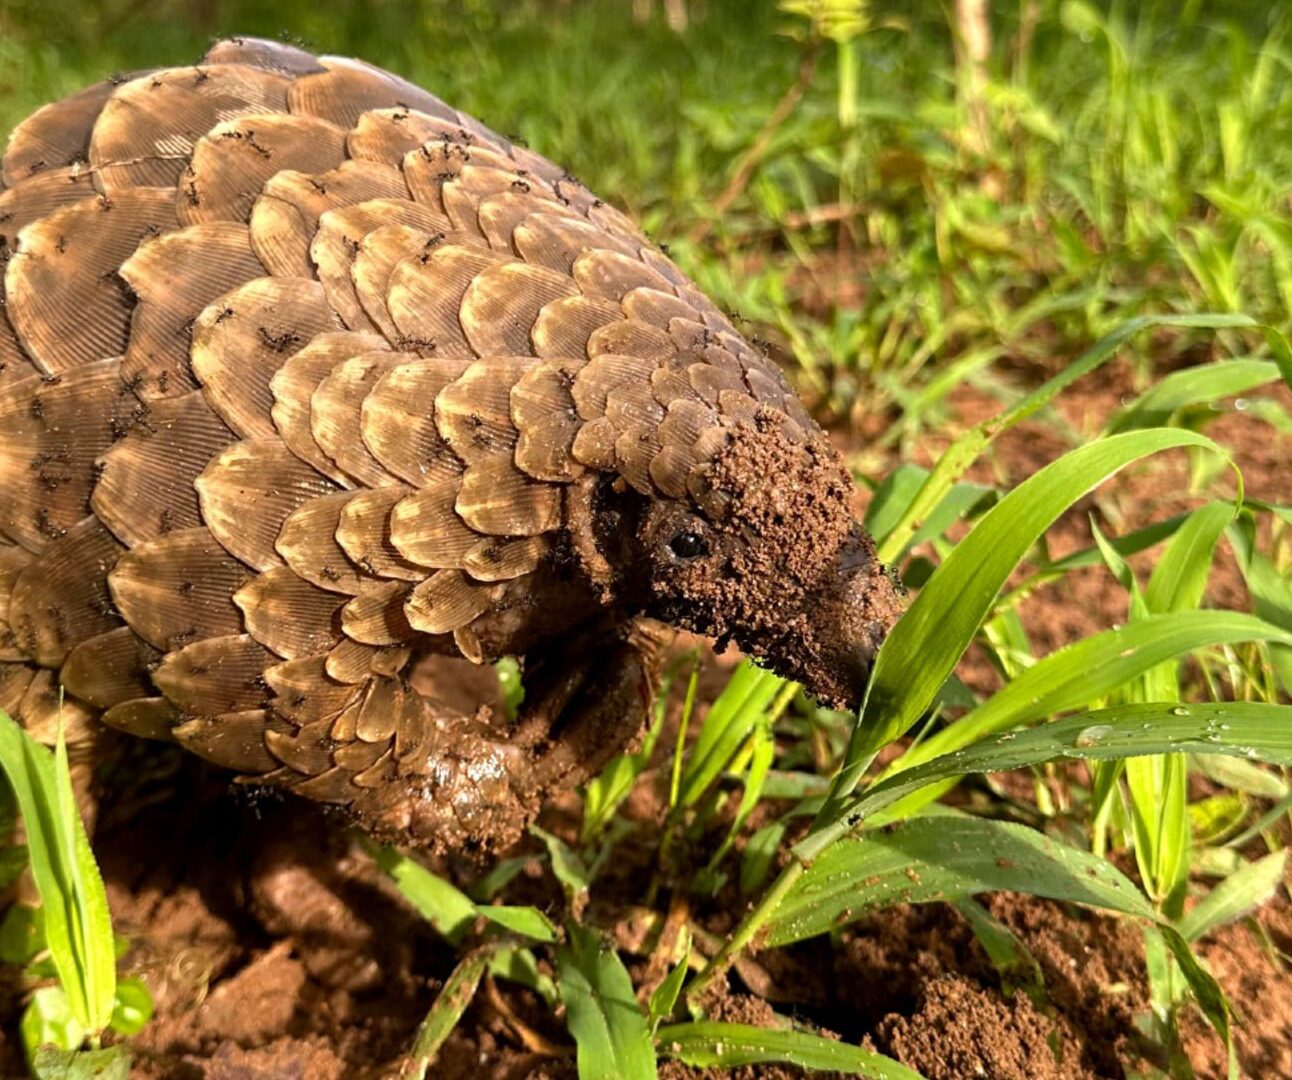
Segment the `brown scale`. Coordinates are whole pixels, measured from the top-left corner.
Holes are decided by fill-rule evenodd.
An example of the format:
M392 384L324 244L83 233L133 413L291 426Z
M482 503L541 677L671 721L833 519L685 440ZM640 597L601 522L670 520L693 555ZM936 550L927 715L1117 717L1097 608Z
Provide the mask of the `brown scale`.
M147 400L184 395L200 386L189 365L192 334L196 319L210 303L246 282L262 276L266 272L252 250L247 226L232 222L221 222L182 229L144 241L117 271L137 298L130 320L129 339L122 362L122 377L139 396Z
M15 661L22 659L25 654L18 647L9 622L9 614L11 598L14 586L21 572L33 559L33 554L20 546L0 543L0 662Z
M276 542L276 550L298 576L324 590L349 595L360 593L379 583L376 574L359 561L353 559L338 539L342 513L354 494L349 491L329 493L306 501L290 513L281 525Z
M100 189L110 193L126 188L175 187L186 168L197 141L218 124L240 116L271 112L286 112L288 79L279 74L239 64L200 66L149 73L115 88L95 121L87 155Z
M12 187L0 192L0 243L0 249L12 253L17 247L18 234L24 227L51 214L97 194L90 171L82 166L72 165L39 172L23 178Z
M91 133L104 105L117 87L110 81L104 81L72 95L62 101L44 106L20 123L10 134L0 175L5 185L13 187L37 174L87 161Z
M413 641L417 635L409 623L404 610L405 603L413 587L406 581L389 581L350 600L341 609L341 625L346 636L362 643L382 646L400 644Z
M340 166L346 157L346 130L314 117L268 114L248 116L216 125L196 143L189 165L180 181L179 218L185 225L221 221L248 222L253 204L268 181L278 173L288 169L304 173L325 173Z
M61 667L60 678L68 692L98 708L107 709L124 702L146 697L155 692L149 672L162 655L128 627L123 626L86 640L72 650Z
M781 375L626 217L555 165L396 76L356 61L315 57L291 45L246 38L217 43L198 64L105 83L36 113L15 130L0 166L0 253L7 261L0 312L0 703L40 736L53 738L62 686L76 754L85 761L99 725L180 744L247 777L341 805L376 836L439 848L506 845L554 790L587 780L626 743L643 719L656 664L637 620L653 591L677 589L668 542L680 528L719 538L733 515L742 545L696 595L686 626L723 632L836 702L856 672L792 610L786 642L743 637L749 604L799 604L870 655L893 608L863 544L850 556L870 578L819 596L808 577L768 585L769 565L826 568L848 534L846 476ZM465 716L412 689L422 659L437 654L479 663L519 653L527 675L521 740L486 709ZM758 507L763 498L785 507L799 533L786 533ZM716 477L740 453L750 493ZM866 596L875 590L874 609L840 609L836 595ZM759 528L773 532L770 563L757 564Z
M368 448L388 472L417 487L459 477L464 467L462 460L452 452L439 431L435 403L439 394L468 368L471 360L445 358L402 363L383 376L365 398L361 409L363 439Z
M386 338L395 342L403 337L392 318L387 303L390 280L395 268L405 260L421 254L427 249L428 243L439 242L443 230L426 230L404 225L386 225L361 237L350 268L356 295L367 316Z
M34 552L63 536L87 515L97 460L145 414L142 406L121 381L118 361L111 360L90 364L52 381L34 376L0 390L0 532Z
M230 635L239 631L243 623L231 597L253 574L247 565L228 553L206 527L171 532L153 541L135 544L118 559L107 580L115 606L134 630L156 648L166 652L206 638Z
M364 331L384 330L367 313L358 293L354 272L355 265L368 233L397 224L429 234L448 225L448 221L428 209L406 199L375 199L366 202L327 211L320 217L318 230L311 245L310 256L331 304L349 328ZM380 287L384 298L385 282Z
M363 113L373 109L401 107L455 121L458 115L435 96L392 74L358 61L328 56L319 61L325 72L306 75L290 84L289 99L292 112L323 117L347 129L353 128Z
M194 325L190 365L213 408L234 431L245 437L276 437L270 381L287 360L319 334L343 329L341 322L328 305L322 287L315 281L296 278L266 277L247 282L208 306Z
M311 403L314 391L337 365L354 356L386 348L386 341L375 335L350 332L320 333L307 345L289 357L272 377L270 387L274 400L271 412L274 427L285 444L294 454L337 482L349 486L351 482L317 443L313 435Z
M343 502L335 531L336 541L355 564L380 578L415 582L423 580L429 573L428 569L405 558L393 544L390 529L390 515L396 504L413 492L408 486L394 485L349 494ZM280 551L283 542L280 536Z
M100 460L90 505L98 518L124 543L132 547L174 531L201 526L202 518L194 483L211 459L236 437L214 413L199 389L180 397L161 400L151 406L131 433L111 446Z
M118 625L119 619L111 604L106 582L108 572L123 549L98 519L91 516L67 530L63 536L47 545L17 576L10 599L10 623L16 642L24 654L44 666L59 668L73 647Z
M293 511L314 498L336 490L335 485L302 460L291 454L279 439L270 439L235 442L213 459L195 482L204 521L214 536L236 557L255 569L264 571L282 562L275 545L284 523Z
M338 364L320 381L311 398L311 431L317 444L342 471L363 486L376 487L397 483L396 478L386 471L363 442L361 408L366 397L378 381L397 366L404 357L386 350L359 354Z
M129 188L110 195L88 197L28 225L20 233L17 253L10 259L5 277L7 314L23 346L42 371L52 375L125 352L132 302L116 271L142 241L177 228L173 188Z
M340 610L346 601L334 592L325 591L300 578L290 567L276 567L252 579L234 595L233 600L242 612L244 621L251 636L284 659L290 660L312 655L335 646L343 637L340 625Z
M572 295L576 290L568 277L542 267L512 262L487 269L475 277L464 293L458 316L469 343L478 356L533 355L532 330L539 314L547 305Z
M479 224L475 203L464 197L474 192L482 196L518 190L516 182L525 183L524 178L518 175L514 161L503 152L461 140L459 135L432 140L403 156L402 170L408 189L416 201L444 215L454 228L461 229L482 240L485 235ZM467 173L465 188L458 188L457 183Z
M437 357L472 357L476 355L467 338L460 317L464 295L480 274L505 262L505 257L469 243L455 243L443 238L434 238L437 242L417 256L406 259L395 268L390 277L387 304L390 315L401 335L401 345L412 343Z
M539 313L530 334L535 354L541 357L571 357L586 358L590 356L589 345L592 335L600 329L621 319L622 314L618 306L607 301L587 298L582 296L572 296L548 304Z
M476 209L480 229L490 247L511 254L523 254L517 233L521 225L530 218L540 214L547 218L563 219L573 224L581 220L575 211L566 208L558 202L553 202L552 196L545 188L534 192L530 182L522 176L507 190L484 199ZM568 274L568 268L558 266L553 268L564 274Z
M395 107L368 110L359 116L347 140L348 152L352 158L384 162L401 162L406 155L430 141L450 139L465 143L467 139L463 128L456 118L446 119L406 108Z
M408 192L398 169L386 164L350 160L330 171L313 175L293 171L279 172L268 181L253 207L250 221L252 245L264 265L275 275L312 278L315 274L309 252L321 217L327 211L383 198L407 198Z

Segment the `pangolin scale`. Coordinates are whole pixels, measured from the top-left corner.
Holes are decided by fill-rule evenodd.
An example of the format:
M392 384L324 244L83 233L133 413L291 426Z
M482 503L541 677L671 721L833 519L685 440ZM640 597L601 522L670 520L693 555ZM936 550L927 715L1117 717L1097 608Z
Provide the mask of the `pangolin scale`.
M852 481L780 373L634 224L564 171L400 78L365 64L251 38L218 42L197 64L103 82L33 114L12 132L0 172L0 257L6 264L0 326L0 706L48 737L60 709L73 741L88 747L105 728L176 742L246 777L344 807L374 834L431 847L495 846L512 839L549 790L587 778L638 730L655 663L646 618L729 639L829 702L854 701L899 602L869 540L848 512ZM436 654L482 663L513 654L524 661L527 703L511 726L488 712L457 713L414 687L417 664Z

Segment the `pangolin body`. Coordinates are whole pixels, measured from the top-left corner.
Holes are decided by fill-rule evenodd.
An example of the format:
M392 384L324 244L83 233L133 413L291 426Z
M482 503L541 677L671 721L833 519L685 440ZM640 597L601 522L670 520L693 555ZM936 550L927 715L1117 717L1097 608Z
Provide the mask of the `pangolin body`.
M504 839L550 787L582 777L632 735L648 667L627 631L642 614L734 641L829 700L853 696L896 605L888 580L848 511L850 478L779 372L632 222L551 163L386 71L261 40L219 42L198 64L105 82L36 112L11 133L0 176L0 254L6 261L0 359L0 707L47 732L60 705L74 731L106 727L178 742L240 774L346 807L377 833L443 846ZM483 662L514 653L525 658L529 715L504 732L487 717L450 714L413 690L408 676L419 659L437 653Z

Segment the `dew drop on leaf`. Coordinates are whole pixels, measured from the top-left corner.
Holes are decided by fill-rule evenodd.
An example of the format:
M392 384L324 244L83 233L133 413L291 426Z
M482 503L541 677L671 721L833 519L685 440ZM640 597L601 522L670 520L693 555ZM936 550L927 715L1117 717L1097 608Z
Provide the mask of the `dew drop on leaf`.
M1075 740L1075 746L1079 748L1088 748L1097 746L1105 738L1113 734L1113 728L1108 725L1093 725L1080 731Z

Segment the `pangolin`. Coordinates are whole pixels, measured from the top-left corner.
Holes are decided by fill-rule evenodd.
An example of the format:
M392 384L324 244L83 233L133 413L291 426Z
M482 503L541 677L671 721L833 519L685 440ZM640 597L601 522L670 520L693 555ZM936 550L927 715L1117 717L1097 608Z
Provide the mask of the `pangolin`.
M0 253L5 264L0 353L0 707L46 734L60 711L73 736L111 729L178 743L244 777L342 807L375 835L433 849L487 848L509 841L550 791L585 780L639 730L655 661L648 619L730 641L827 702L853 703L899 600L851 508L851 475L777 369L633 222L552 163L397 76L355 60L316 56L284 43L235 38L215 44L196 65L115 77L37 111L13 130L1 165ZM416 688L416 666L430 657L521 658L527 699L515 720L453 710Z

